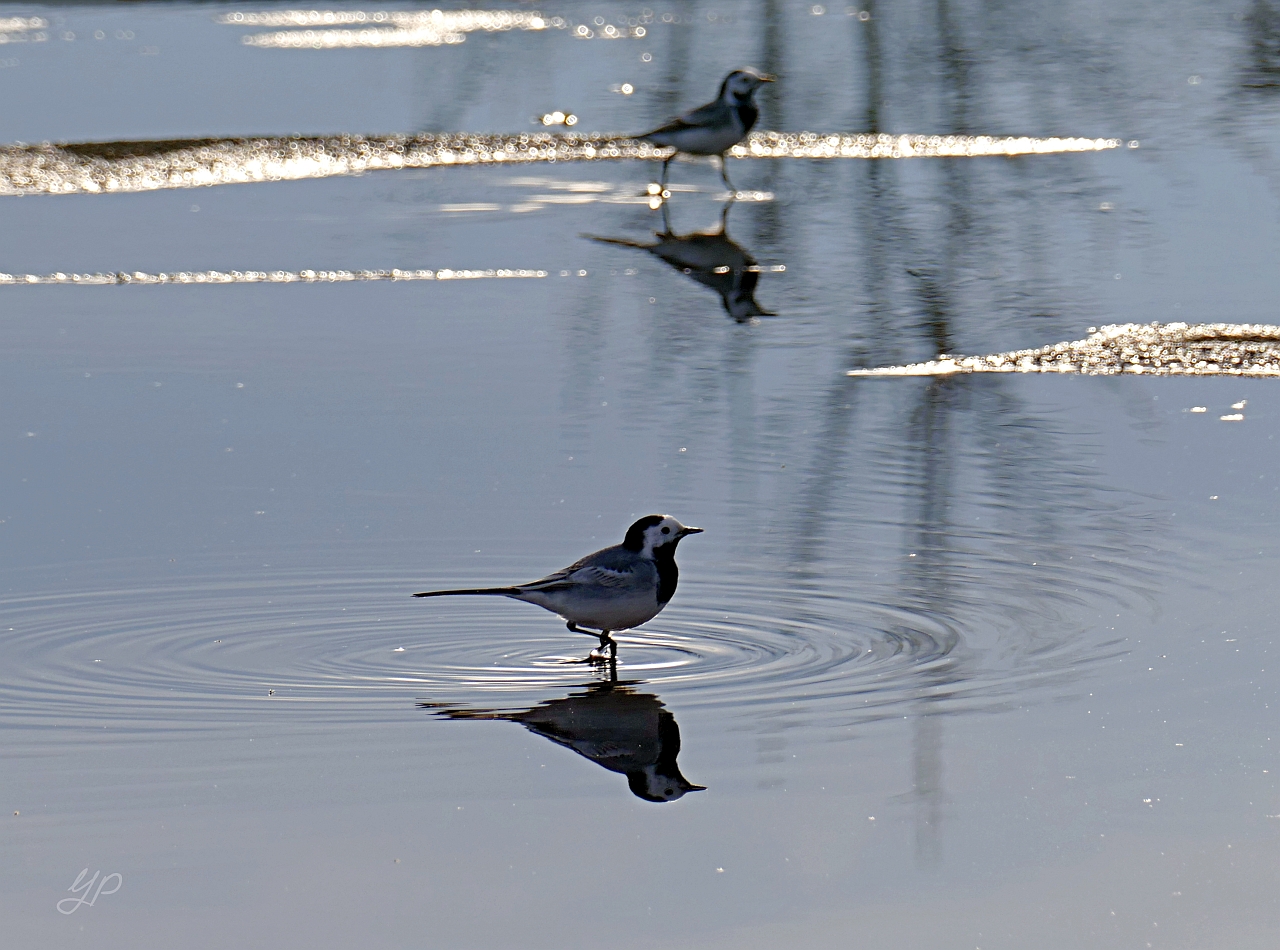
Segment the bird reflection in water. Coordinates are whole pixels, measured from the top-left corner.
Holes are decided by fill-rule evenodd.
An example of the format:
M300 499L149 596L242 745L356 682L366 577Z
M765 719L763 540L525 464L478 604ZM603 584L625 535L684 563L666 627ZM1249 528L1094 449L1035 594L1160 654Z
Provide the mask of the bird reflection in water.
M588 235L593 241L646 250L689 277L719 294L725 310L736 322L743 323L757 317L776 315L761 308L754 297L760 274L759 265L748 251L728 237L726 230L728 213L733 204L732 198L723 208L719 226L715 230L678 235L672 232L666 201L662 205L664 231L655 233L656 240L650 243L632 241L628 239Z
M639 683L616 680L616 667L610 680L591 683L581 691L519 711L471 708L424 702L417 703L439 717L454 720L503 720L521 724L531 731L569 749L611 771L622 773L627 777L629 788L636 796L651 802L669 802L705 787L690 783L681 773L676 760L680 749L680 731L674 717L655 695L634 689Z

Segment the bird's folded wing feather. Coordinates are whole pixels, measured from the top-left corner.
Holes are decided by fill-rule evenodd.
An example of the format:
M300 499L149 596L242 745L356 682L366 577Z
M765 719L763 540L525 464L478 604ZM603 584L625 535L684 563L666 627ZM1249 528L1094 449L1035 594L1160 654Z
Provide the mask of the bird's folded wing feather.
M667 124L646 134L649 135L709 126L724 120L724 113L718 100L702 106L673 120Z
M601 588L624 588L634 585L636 576L634 571L626 568L607 567L599 564L583 564L579 563L533 583L521 585L520 590L527 591L550 592L565 590L586 585Z
M706 104L679 117L677 121L691 127L703 127L725 121L729 116L729 110L718 100Z

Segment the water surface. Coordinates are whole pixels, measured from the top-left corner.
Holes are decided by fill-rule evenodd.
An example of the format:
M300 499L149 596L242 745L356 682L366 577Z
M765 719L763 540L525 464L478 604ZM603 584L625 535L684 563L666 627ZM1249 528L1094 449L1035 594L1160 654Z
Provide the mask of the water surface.
M0 812L6 824L0 912L19 946L657 946L1274 947L1277 834L1274 638L1279 406L1271 378L1030 373L854 377L848 371L1051 347L1113 324L1277 325L1275 262L1280 256L1280 108L1274 3L1233 4L1024 5L700 3L650 9L569 1L539 8L543 29L460 16L401 45L364 31L426 29L406 3L295 22L290 6L152 5L3 8L4 161L67 150L110 176L121 162L243 143L553 139L634 134L708 98L728 68L748 62L781 76L761 97L763 131L857 136L1124 143L1089 152L845 159L796 153L729 161L736 201L707 162L674 163L668 202L653 201L659 157L463 163L209 186L0 197L4 319L0 534ZM537 608L503 600L414 601L413 590L529 581L619 539L631 520L655 510L707 529L680 546L680 589L658 619L621 637L617 670L580 663L593 643ZM57 908L84 867L123 882L67 915ZM260 36L331 28L347 36L267 43Z

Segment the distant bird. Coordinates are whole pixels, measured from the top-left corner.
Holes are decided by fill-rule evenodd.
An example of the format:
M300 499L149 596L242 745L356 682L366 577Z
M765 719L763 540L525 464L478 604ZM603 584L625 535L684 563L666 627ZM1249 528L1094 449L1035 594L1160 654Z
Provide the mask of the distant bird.
M637 627L654 618L670 600L677 587L678 571L674 558L679 540L704 529L685 526L670 516L652 515L637 520L627 531L623 543L592 553L570 566L537 581L506 587L415 592L414 597L465 595L499 595L535 604L560 615L571 632L598 632L601 652L607 647L615 658L617 645L610 633Z
M680 731L674 717L655 695L634 691L628 682L598 682L579 692L520 711L460 708L421 702L417 705L430 709L437 716L457 720L503 720L516 723L612 771L626 775L631 792L649 802L670 802L689 792L705 788L691 783L681 774L676 760L681 746Z
M733 70L724 80L716 99L654 130L636 137L641 140L676 150L664 160L661 182L662 187L666 185L669 164L677 153L708 156L719 156L722 178L727 187L734 190L726 172L724 154L746 137L758 118L758 109L753 100L754 91L763 83L775 81L774 77L763 74L752 68Z
M604 243L646 250L682 273L719 294L725 311L737 322L744 323L754 317L776 315L760 307L753 296L759 280L759 267L749 252L728 237L725 229L729 204L725 208L719 229L680 235L672 233L664 204L664 232L655 232L656 241L648 243L615 238L588 235L591 239Z

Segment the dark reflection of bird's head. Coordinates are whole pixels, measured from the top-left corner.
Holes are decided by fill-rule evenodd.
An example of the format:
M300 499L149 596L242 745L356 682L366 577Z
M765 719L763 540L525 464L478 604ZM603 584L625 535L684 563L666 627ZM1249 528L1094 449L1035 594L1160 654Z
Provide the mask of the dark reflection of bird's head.
M629 788L637 797L654 802L674 801L690 791L704 790L683 777L677 763L681 735L674 717L655 695L635 690L632 682L612 680L590 684L583 690L558 699L549 700L527 709L511 711L454 706L421 702L417 705L431 710L438 717L456 720L503 720L518 723L533 732L571 750L609 770L626 775Z
M725 223L730 205L726 205L720 224L715 230L676 234L671 230L664 203L664 231L655 233L653 242L639 242L621 238L588 236L599 242L645 250L719 295L726 311L736 322L746 322L755 317L775 315L759 306L754 296L759 279L759 267L751 254L727 236Z
M658 756L657 761L638 770L626 771L629 788L637 796L650 802L664 802L677 800L688 792L704 790L703 786L692 784L681 774L676 759L680 749L680 737L678 725L671 713L664 709L658 709ZM656 702L657 697L647 697ZM638 694L637 699L647 694Z

